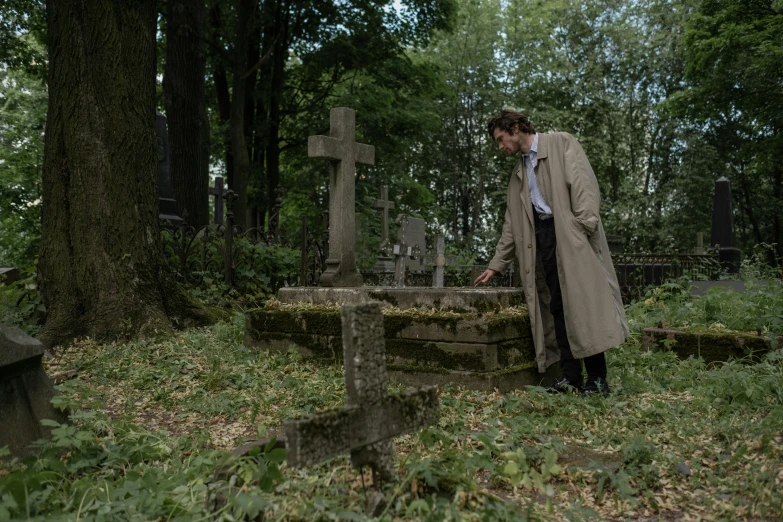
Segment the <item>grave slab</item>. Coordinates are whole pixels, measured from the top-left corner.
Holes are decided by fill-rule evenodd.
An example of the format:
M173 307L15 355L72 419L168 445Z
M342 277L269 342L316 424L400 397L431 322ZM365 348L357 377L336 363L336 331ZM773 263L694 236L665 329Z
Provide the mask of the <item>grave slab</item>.
M680 358L686 358L690 356L703 358L707 362L724 362L730 359L741 359L756 363L768 352L773 348L771 339L751 333L731 332L689 331L667 328L645 328L642 333L642 349L650 350L657 346L661 349L674 351ZM778 337L776 346L783 346L783 337ZM667 346L666 341L675 341Z
M48 436L48 429L39 423L44 419L50 419L62 423L67 422L67 415L53 407L50 401L56 393L50 380L43 368L41 362L44 351L42 344L17 328L0 325L0 427L0 447L8 445L12 455L22 455L30 452L29 444L34 441Z
M535 362L535 351L530 331L529 317L523 307L507 307L495 312L456 312L428 309L401 309L388 306L383 308L383 322L386 347L386 362L395 379L408 383L426 383L428 374L439 382L449 382L479 389L501 386L505 389L543 383L553 376L538 374ZM329 364L337 364L341 361L340 340L340 320L337 305L332 303L320 304L271 302L261 309L247 311L245 345L260 349L285 352L293 347L303 356Z

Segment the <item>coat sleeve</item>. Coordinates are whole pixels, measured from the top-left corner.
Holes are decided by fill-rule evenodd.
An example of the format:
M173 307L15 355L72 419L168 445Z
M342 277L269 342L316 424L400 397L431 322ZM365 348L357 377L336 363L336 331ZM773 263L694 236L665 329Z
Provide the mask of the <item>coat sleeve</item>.
M513 258L515 250L515 244L512 231L510 210L507 206L502 234L500 239L497 244L495 254L493 258L489 263L488 268L499 272L504 272Z
M596 231L599 222L600 192L597 180L583 149L577 140L572 135L566 135L565 152L565 179L570 191L571 210L575 218L584 228L587 234L591 235Z

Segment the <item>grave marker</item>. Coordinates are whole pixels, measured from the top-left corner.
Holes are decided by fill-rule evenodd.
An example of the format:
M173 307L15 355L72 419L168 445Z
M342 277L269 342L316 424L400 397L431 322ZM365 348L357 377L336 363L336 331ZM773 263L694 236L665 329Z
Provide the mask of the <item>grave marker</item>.
M389 210L393 210L395 206L394 202L388 199L388 186L382 186L381 191L380 198L375 201L375 208L381 209L381 242L379 247L382 253L378 257L378 259L373 268L373 272L390 272L394 270L394 263L390 254L392 250L388 235L388 228Z
M417 244L415 245L409 240L410 226L410 221L417 218L410 218L404 214L400 214L394 222L398 225L397 232L397 240L393 247L393 254L395 258L395 265L394 286L405 287L405 281L406 269L409 268L409 260L416 260L421 256L422 252Z
M208 190L209 195L215 197L214 210L214 222L218 225L223 224L223 197L225 193L224 188L224 179L221 175L215 178L215 187L210 187Z
M355 167L356 163L373 165L375 153L374 147L355 142L355 111L342 107L330 110L330 136L310 136L308 140L308 155L312 158L328 160L330 164L329 195L330 224L329 229L329 257L326 262L327 267L320 279L321 286L330 287L353 287L362 286L363 280L356 267L355 252Z
M50 401L56 393L50 380L43 368L41 362L44 351L42 344L19 329L0 324L0 427L0 447L8 445L13 456L27 453L29 444L48 435L48 429L41 425L40 420L49 419L62 423L67 422L67 415L53 407Z
M289 467L301 467L311 465L350 451L352 465L357 469L369 464L376 480L393 481L395 476L393 464L393 437L412 432L439 422L439 402L437 388L431 386L396 396L388 396L383 319L380 302L346 304L341 309L343 348L346 382L346 407L299 420L286 421L285 428Z
M730 181L724 176L715 181L714 205L713 209L710 247L719 247L719 260L722 267L730 273L738 273L740 264L741 252L737 245L733 224L732 199Z

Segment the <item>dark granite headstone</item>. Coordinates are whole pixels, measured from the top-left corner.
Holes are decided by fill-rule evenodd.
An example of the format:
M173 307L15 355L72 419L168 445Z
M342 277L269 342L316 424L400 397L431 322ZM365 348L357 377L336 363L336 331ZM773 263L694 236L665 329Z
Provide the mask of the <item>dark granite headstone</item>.
M16 281L20 278L20 272L18 268L14 267L0 267L0 285L10 285Z
M710 246L714 248L719 245L719 260L723 268L730 273L738 273L740 264L741 252L737 245L733 224L732 201L730 182L727 178L722 177L715 181L715 189Z
M50 401L56 393L50 380L42 366L42 356L44 352L42 344L19 329L0 324L0 427L0 448L8 444L13 456L29 452L28 446L34 441L48 436L48 429L41 425L40 420L49 419L62 423L67 422L67 415L53 407Z
M173 184L171 179L169 145L167 130L167 121L165 115L156 111L156 136L158 163L159 212L159 217L162 222L169 222L173 225L176 226L182 223L183 219L178 215L176 201L174 197Z

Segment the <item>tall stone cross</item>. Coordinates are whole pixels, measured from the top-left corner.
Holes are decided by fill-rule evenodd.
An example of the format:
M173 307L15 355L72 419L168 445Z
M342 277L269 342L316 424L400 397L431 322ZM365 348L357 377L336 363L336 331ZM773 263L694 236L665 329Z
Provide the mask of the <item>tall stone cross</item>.
M388 396L383 319L380 302L343 305L341 312L347 401L346 407L319 414L306 419L287 421L285 426L288 466L302 468L350 451L352 466L359 469L367 464L372 468L375 481L392 482L396 475L393 464L393 437L415 431L439 422L439 400L437 387L429 386L397 396Z
M381 186L380 198L376 200L374 206L381 210L381 242L379 247L381 252L373 268L373 272L390 272L394 270L394 262L391 256L392 249L389 241L388 230L389 211L395 209L395 202L388 200L388 186Z
M363 280L356 267L355 252L355 187L356 163L374 165L375 147L355 142L355 111L349 108L339 107L330 110L330 136L310 136L308 140L308 154L310 158L324 159L330 161L329 202L330 217L329 230L329 257L326 262L326 269L319 280L322 287L355 287L363 285Z

